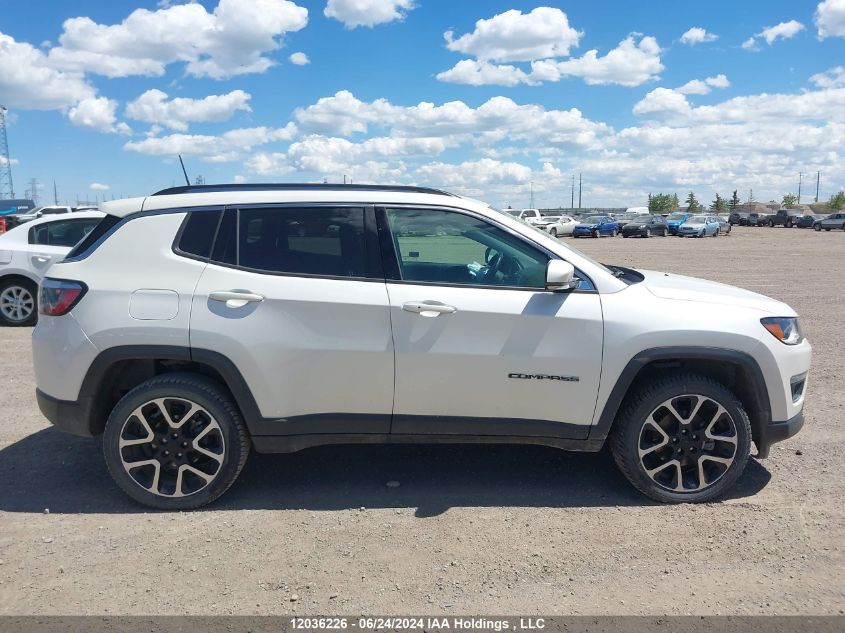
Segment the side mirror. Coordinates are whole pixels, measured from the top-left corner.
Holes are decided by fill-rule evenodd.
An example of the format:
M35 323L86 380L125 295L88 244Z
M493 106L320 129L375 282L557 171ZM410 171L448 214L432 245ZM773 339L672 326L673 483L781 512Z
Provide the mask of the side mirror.
M546 289L550 291L562 291L571 290L577 287L580 282L575 276L575 269L571 263L561 260L552 259L548 262L546 274Z

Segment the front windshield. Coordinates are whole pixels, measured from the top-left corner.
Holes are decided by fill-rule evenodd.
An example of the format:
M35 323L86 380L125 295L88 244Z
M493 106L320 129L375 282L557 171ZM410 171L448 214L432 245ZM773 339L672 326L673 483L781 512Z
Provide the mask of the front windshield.
M668 218L670 220L679 220L684 218L687 214L678 212L673 212L675 213L670 214Z
M705 223L708 221L707 216L699 215L697 215L692 217L689 221L695 223Z
M599 223L603 222L604 218L603 216L590 216L586 218L585 222L588 223Z

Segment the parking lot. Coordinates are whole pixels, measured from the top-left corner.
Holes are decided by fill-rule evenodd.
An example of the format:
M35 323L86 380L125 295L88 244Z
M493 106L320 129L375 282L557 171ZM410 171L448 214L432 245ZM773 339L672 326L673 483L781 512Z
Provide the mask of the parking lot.
M845 305L845 234L795 229L734 227L730 236L711 239L641 238L564 239L604 262L705 277L785 300L798 311L815 352L807 399L806 426L797 437L773 447L770 459L751 462L729 498L716 504L660 506L635 493L618 472L608 454L571 454L541 447L471 446L324 447L289 455L252 455L241 478L227 495L209 508L191 513L154 513L134 504L110 481L97 440L69 437L49 427L35 405L29 328L0 328L0 614L417 614L421 613L668 614L843 614L845 518L845 333L842 328Z

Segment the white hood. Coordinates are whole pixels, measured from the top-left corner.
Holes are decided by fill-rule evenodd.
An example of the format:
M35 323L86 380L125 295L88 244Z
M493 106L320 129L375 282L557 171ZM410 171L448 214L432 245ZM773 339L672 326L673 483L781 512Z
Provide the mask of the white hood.
M757 293L728 285L690 277L655 271L639 270L645 277L643 284L655 296L665 299L737 306L754 309L775 316L796 316L795 311L784 303Z

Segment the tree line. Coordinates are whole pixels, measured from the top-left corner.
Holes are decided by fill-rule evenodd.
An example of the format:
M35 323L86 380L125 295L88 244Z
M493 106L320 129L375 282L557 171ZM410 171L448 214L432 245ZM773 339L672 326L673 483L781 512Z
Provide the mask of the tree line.
M694 193L690 191L682 207L678 195L661 193L648 195L648 208L651 213L662 214L678 211L697 212L707 210L705 206L699 202ZM741 203L736 189L728 200L717 193L715 199L710 203L709 210L716 212L734 212ZM841 191L832 196L828 204L831 210L837 211L845 209L845 192ZM788 209L795 208L797 204L797 196L789 192L782 198L782 206ZM753 195L749 195L749 202L753 202Z

